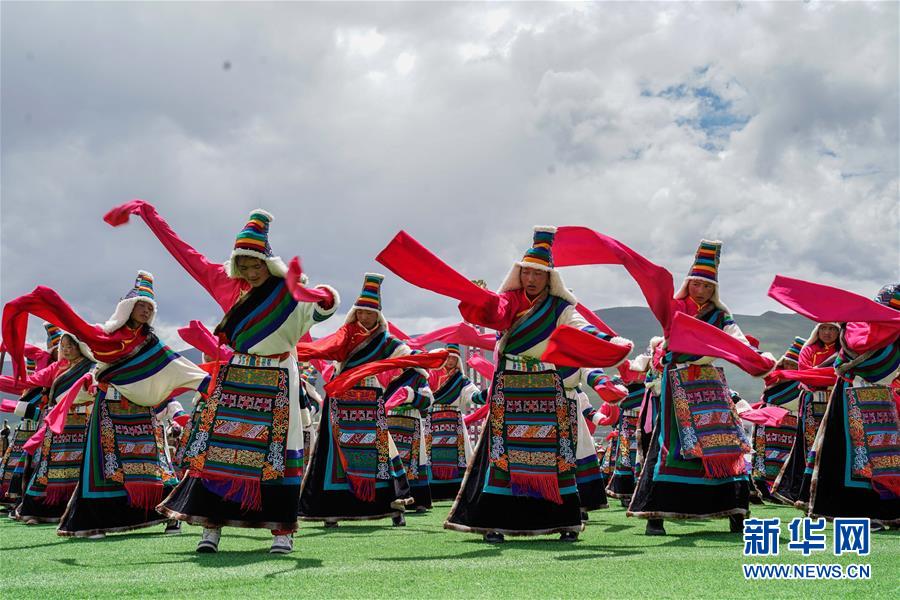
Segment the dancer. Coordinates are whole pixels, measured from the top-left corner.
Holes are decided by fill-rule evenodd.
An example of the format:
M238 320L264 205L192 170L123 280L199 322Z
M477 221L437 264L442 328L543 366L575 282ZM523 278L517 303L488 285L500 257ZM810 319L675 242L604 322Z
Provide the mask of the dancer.
M74 384L97 388L90 416L78 484L60 521L58 535L99 538L108 533L132 530L164 522L153 509L176 480L164 452L151 409L181 390L205 389L208 378L206 373L162 343L151 329L157 310L151 273L139 271L133 287L119 302L113 315L102 325L89 325L53 290L40 286L30 293L8 303L3 312L3 335L17 375L22 371L22 351L29 313L56 322L89 348L98 364L96 368Z
M556 360L567 354L574 376L581 366L606 367L622 362L632 344L595 329L576 310L577 299L567 290L558 271L553 268L552 246L556 227L536 227L532 245L521 261L515 263L498 293L487 292L445 265L402 231L377 259L409 282L461 300L460 312L467 322L497 330L501 335L496 347L497 367L490 390L490 416L468 467L460 490L444 528L481 535L490 543L502 542L505 535L538 535L558 533L564 541L575 541L583 528L576 476L576 450L579 422L578 404L573 393L568 394ZM580 344L567 343L554 335L558 330L563 337L574 335Z
M296 511L303 466L303 426L300 403L300 381L294 347L313 325L330 317L337 309L340 297L332 287L321 285L311 291L301 286L299 268L291 273L285 263L272 252L268 238L272 215L261 209L252 211L245 226L238 232L231 255L225 265L212 263L178 237L151 205L137 199L112 210L105 218L109 224L123 225L132 213L140 216L174 258L225 309L225 315L213 333L234 351L228 360L218 360L216 377L196 426L192 429L184 457L188 468L186 476L157 508L165 516L204 527L196 552L217 552L223 526L270 529L273 535L270 553L287 553L293 550L293 532L297 529Z
M370 520L390 517L394 526L405 526L405 508L413 503L407 472L388 426L386 401L396 393L398 402L403 401L413 406L428 406L427 373L421 369L407 368L389 382L373 373L344 392L326 395L323 410L309 469L304 478L300 500L300 518L309 521L323 521L326 527L335 527L342 520ZM301 360L316 358L335 362L335 379L379 362L405 357L414 362L409 346L390 333L382 309L381 288L384 276L366 272L361 293L348 313L344 324L334 335L297 347Z
M58 348L59 359L53 380L48 387L49 406L51 411L70 391L77 394L70 409L64 414L65 425L59 434L47 430L33 458L34 470L21 503L16 512L18 519L28 525L40 523L58 523L78 482L83 455L88 409L95 398L81 387L72 390L76 383L95 366L90 350L69 333L62 333Z

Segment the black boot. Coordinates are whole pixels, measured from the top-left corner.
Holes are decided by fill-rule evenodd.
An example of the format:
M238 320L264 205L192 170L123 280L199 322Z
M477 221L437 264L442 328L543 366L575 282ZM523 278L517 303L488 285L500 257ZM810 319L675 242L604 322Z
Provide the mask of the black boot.
M338 521L334 520L325 520L324 523L324 527L327 528L337 528L338 526Z
M489 532L491 533L484 534L483 538L485 542L496 544L504 542L505 538L503 534L498 532Z
M590 521L589 520L589 516L588 511L587 511L583 509L581 511L581 515L580 520L584 522Z
M560 534L559 540L565 542L573 542L577 541L578 537L578 532L564 532Z
M401 527L406 526L405 516L403 514L399 514L392 517L393 526L397 527Z
M729 529L731 533L742 533L744 530L744 515L729 515Z
M663 519L648 519L646 528L645 535L652 536L665 536L666 532L664 528L664 523Z
M620 503L622 507L627 509L629 507L630 503L630 498L620 498Z

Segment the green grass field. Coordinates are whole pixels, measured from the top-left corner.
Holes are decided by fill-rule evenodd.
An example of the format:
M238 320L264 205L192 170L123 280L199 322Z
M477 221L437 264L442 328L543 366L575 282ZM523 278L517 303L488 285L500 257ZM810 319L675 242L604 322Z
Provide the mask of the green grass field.
M391 528L389 520L341 524L340 528L327 530L317 524L301 523L293 554L277 556L267 554L271 536L261 530L225 529L218 555L197 555L194 551L200 529L186 526L181 536L162 536L162 526L96 541L59 538L53 525L26 526L3 517L0 521L0 598L160 597L247 598L255 597L454 598L492 597L589 598L810 598L839 597L900 598L900 531L874 533L871 556L833 556L829 550L806 558L787 549L787 521L800 514L794 509L769 505L753 508L755 517L782 517L781 554L778 558L743 560L741 534L729 534L727 520L667 522L668 537L644 537L644 521L628 518L615 500L612 508L591 513L591 521L577 544L560 543L555 537L513 538L498 546L484 544L479 537L442 530L450 502L439 503L429 515L409 515L406 528ZM744 581L741 566L745 562L871 564L872 576L869 581Z

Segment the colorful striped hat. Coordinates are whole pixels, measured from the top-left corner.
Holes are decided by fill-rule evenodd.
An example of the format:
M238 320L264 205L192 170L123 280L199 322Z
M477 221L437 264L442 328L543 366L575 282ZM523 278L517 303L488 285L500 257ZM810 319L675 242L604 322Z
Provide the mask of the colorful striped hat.
M900 284L889 284L881 288L874 299L881 304L895 309L900 311Z
M275 218L267 211L260 209L256 209L251 212L247 223L237 235L234 247L235 252L240 252L240 255L257 257L263 260L273 256L268 237L269 225Z
M552 247L557 230L555 226L534 226L533 231L533 244L525 253L521 261L515 263L497 291L501 293L508 291L521 289L521 268L530 268L549 272L549 293L554 296L561 297L572 304L576 304L577 300L573 293L566 287L559 272L554 267Z
M314 366L309 362L300 362L299 365L300 368L299 373L300 377L311 385L315 386L318 378L318 372Z
M58 327L50 323L43 323L47 334L47 340L46 344L48 352L50 352L58 346L62 336L62 330Z
M226 265L226 271L229 277L236 278L240 277L236 262L237 257L243 256L255 258L265 261L270 273L278 277L285 277L288 267L280 257L274 255L269 242L269 226L274 220L273 215L262 209L255 209L249 214L248 221L244 227L237 235L231 256Z
M110 317L101 327L107 333L112 333L126 324L130 318L135 304L139 302L147 302L153 309L149 324L152 324L157 312L157 304L155 298L153 275L147 271L139 270L132 288L119 301L114 312Z
M137 274L133 288L121 299L124 300L132 298L137 298L155 303L155 296L153 286L153 274L140 270Z
M722 241L711 241L703 239L696 253L694 262L687 278L704 280L714 284L718 284L717 277L718 269L722 245Z
M806 341L804 337L796 336L791 345L785 352L782 358L784 360L790 360L796 363L799 363L800 352Z
M375 273L366 273L364 277L364 283L360 294L354 305L355 308L369 309L381 313L381 285L384 279L383 275Z
M674 299L681 300L687 298L689 294L689 283L693 280L703 281L715 286L709 302L730 314L730 309L720 300L718 280L718 272L723 242L702 239L695 255L694 261L681 286L675 294Z
M35 359L26 357L25 360L26 372L30 374L36 370L37 363Z
M552 246L557 228L550 226L538 226L534 228L532 247L527 250L519 266L535 268L543 270L553 270Z
M448 352L450 356L454 356L461 357L461 349L459 343L449 343L444 347Z

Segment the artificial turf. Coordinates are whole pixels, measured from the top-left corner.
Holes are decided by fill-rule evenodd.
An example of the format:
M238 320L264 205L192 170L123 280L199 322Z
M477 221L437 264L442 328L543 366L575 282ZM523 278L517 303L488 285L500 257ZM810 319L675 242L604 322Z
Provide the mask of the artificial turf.
M301 523L292 555L268 555L271 536L267 531L225 528L218 554L197 555L194 550L201 529L187 526L180 536L163 536L161 526L130 533L114 534L97 541L57 537L54 525L27 526L0 517L0 595L3 599L109 597L292 598L372 597L393 599L502 597L511 598L749 598L900 597L900 531L873 532L871 556L833 556L830 547L833 532L828 527L829 550L806 557L787 549L787 522L800 513L792 508L770 505L752 507L754 516L782 518L781 554L769 559L744 559L741 534L728 533L728 520L667 522L668 537L643 536L644 520L625 518L624 509L612 498L610 509L592 512L588 526L577 543L563 543L554 536L509 539L501 545L487 545L479 537L441 529L451 503L441 502L427 515L408 515L406 528L391 528L390 520L342 523L338 529L326 529L315 523ZM745 581L740 565L751 562L871 564L870 581Z

